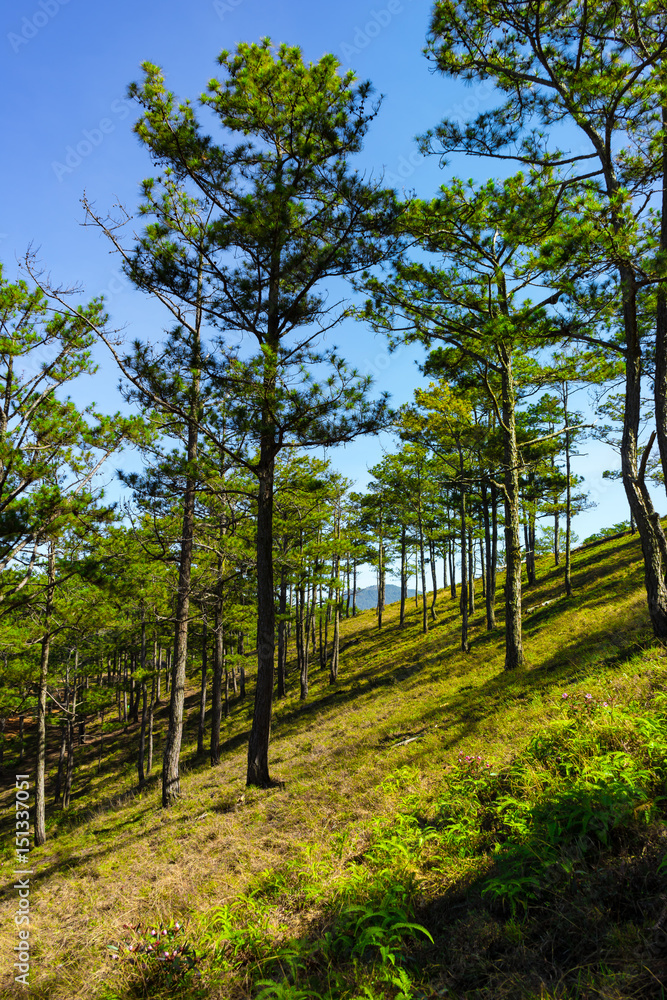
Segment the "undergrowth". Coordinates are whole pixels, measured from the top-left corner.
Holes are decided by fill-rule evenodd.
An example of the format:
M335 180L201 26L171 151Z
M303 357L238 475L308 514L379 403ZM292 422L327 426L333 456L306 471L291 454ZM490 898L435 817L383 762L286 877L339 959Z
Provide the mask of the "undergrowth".
M71 811L47 813L48 842L30 853L36 872L31 891L34 938L32 1000L205 1000L628 1000L664 1000L667 969L667 664L663 648L647 633L640 555L636 541L628 537L574 553L575 598L561 601L562 582L556 571L540 570L540 582L526 602L526 670L504 673L502 633L486 634L482 611L471 619L472 652L458 653L458 603L440 593L437 620L423 636L418 609L410 605L407 626L399 629L396 608L389 609L381 632L371 611L342 623L340 682L330 687L326 672L313 669L310 702L300 703L297 691L275 705L271 768L287 784L267 792L244 788L243 778L251 699L235 701L225 726L222 764L214 769L196 755L196 690L192 690L183 744L182 800L168 811L161 810L155 777L142 792L131 786L137 732L111 734L102 753L81 748ZM2 947L10 954L14 936L3 930ZM156 715L156 756L160 741L160 714Z

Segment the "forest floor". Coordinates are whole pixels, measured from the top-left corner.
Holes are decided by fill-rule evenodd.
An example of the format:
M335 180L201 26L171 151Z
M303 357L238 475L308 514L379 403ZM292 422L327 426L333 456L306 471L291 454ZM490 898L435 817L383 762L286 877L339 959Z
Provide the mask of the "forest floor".
M538 560L538 584L524 591L525 669L504 673L503 628L486 633L480 590L468 654L460 653L457 602L442 591L426 636L413 599L405 628L398 628L398 605L389 606L380 632L372 610L342 623L340 681L331 687L326 672L313 668L308 702L300 702L295 668L290 672L288 697L276 703L270 757L272 775L285 785L264 791L245 788L247 741L252 709L252 676L245 701L235 700L223 728L222 764L214 768L196 750L198 692L190 690L182 758L181 800L167 811L160 807L159 774L166 709L156 715L155 769L144 790L136 788L137 725L121 728L79 748L71 807L47 809L47 843L30 851L30 988L13 982L12 956L18 941L12 853L14 774L32 770L32 746L18 764L15 739L5 747L2 795L3 872L0 899L0 996L56 1000L128 1000L141 997L222 1000L323 998L489 1000L665 1000L667 987L667 651L650 632L643 588L643 566L638 538L627 536L574 552L572 599L563 596L563 575L550 558ZM47 789L53 785L57 729L54 725Z

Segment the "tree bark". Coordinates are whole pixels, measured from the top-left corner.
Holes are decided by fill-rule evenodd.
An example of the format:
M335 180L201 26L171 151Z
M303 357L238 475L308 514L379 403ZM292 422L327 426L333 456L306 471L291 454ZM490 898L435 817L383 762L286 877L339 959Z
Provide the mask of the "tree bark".
M484 589L486 624L487 631L493 631L495 627L495 588L492 582L492 539L488 489L486 484L483 480L481 487L482 507L484 530L485 557L484 564L485 589Z
M504 476L506 573L505 594L505 614L506 642L505 671L523 667L524 659L522 636L521 551L519 529L520 522L519 509L519 458L516 435L515 397L511 355L507 347L502 343L498 351L501 365Z
M430 613L431 619L436 620L437 618L436 608L437 596L437 584L436 561L435 543L433 539L429 539L429 551L432 580L432 600L430 608Z
M35 807L34 840L36 846L42 845L46 840L45 817L45 773L46 751L46 712L48 669L51 635L51 621L53 610L55 586L55 544L51 539L48 544L47 581L46 601L44 621L45 628L41 643L40 660L40 675L38 697L38 738L35 789Z
M261 440L258 499L256 549L257 557L257 651L258 661L253 720L248 749L247 785L265 788L273 784L269 773L268 754L270 735L273 688L275 613L274 606L272 549L273 537L273 490L275 446L272 433L264 433Z
M204 750L206 705L207 687L207 671L208 667L207 658L207 620L205 611L203 615L202 634L202 654L199 716L197 748L197 754L203 754Z
M566 594L568 598L572 596L571 569L571 521L572 517L571 502L571 474L570 451L570 439L568 405L568 391L567 382L562 383L564 415L564 424L566 429L565 440L566 468L566 533L565 556L565 584Z
M213 663L211 721L210 761L212 766L218 765L220 761L220 733L222 709L222 681L224 666L224 636L223 613L223 590L221 560L219 558L218 571L218 592L216 596L215 615L215 639ZM226 686L226 699L228 702L228 680Z
M460 506L459 510L461 522L460 537L461 565L461 594L460 598L461 624L461 649L464 653L469 651L468 630L468 577L467 538L465 489L461 483L460 496Z
M405 626L405 609L407 594L408 579L407 558L406 526L402 523L401 528L401 568L400 573L401 587L400 612L399 627Z
M197 458L198 436L198 426L194 416L199 403L199 384L198 375L194 375L192 391L192 418L188 423L187 454L187 474L183 505L182 530L176 608L176 616L168 725L163 756L162 779L162 806L167 807L180 797L180 775L179 766L182 735L186 676L191 575L194 532L196 484L194 464ZM200 345L198 335L193 346L192 367L198 373L200 364ZM197 319L197 331L200 324L200 315Z

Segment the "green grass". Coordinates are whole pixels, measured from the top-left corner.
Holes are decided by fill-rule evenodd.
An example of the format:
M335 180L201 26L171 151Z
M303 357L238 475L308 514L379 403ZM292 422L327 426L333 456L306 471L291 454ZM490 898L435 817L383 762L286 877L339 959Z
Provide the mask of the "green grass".
M99 773L96 743L81 749L71 810L47 814L48 842L30 853L36 872L31 898L33 996L56 1000L128 1000L133 997L238 998L454 998L458 1000L623 1000L665 997L667 923L667 660L647 625L639 543L628 536L576 551L573 564L574 598L562 598L562 577L545 559L538 563L538 584L524 593L527 668L513 675L503 672L503 632L485 633L483 608L473 617L470 653L459 652L457 603L440 593L437 620L424 637L413 601L406 627L400 630L395 605L378 633L373 611L343 623L340 680L334 687L314 668L309 702L300 704L294 669L288 698L276 704L271 753L272 774L286 786L262 792L243 787L252 698L236 703L225 725L223 763L214 769L196 755L196 693L191 693L183 750L182 801L163 812L156 775L140 795L135 788L136 726L107 736ZM160 964L147 949L151 930L167 930L172 958ZM15 945L10 916L0 934L6 955ZM3 917L15 909L10 879L4 879ZM5 788L14 775L11 747L6 753ZM15 995L9 975L0 988Z

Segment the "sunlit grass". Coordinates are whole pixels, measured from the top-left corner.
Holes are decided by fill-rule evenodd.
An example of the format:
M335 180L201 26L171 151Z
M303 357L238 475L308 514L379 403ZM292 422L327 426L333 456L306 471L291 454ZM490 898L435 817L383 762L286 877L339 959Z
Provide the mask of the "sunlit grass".
M275 705L270 767L286 786L266 792L244 788L245 760L253 691L224 724L222 765L214 769L196 755L196 694L191 695L183 749L182 800L167 812L159 807L159 774L140 795L135 788L136 725L108 737L99 774L95 743L78 751L75 793L69 813L48 813L48 842L30 855L37 873L31 897L33 995L58 1000L175 996L223 998L266 996L524 998L659 997L649 924L659 919L650 902L667 891L666 870L656 871L665 852L660 727L645 726L659 717L666 674L663 648L649 635L638 541L629 537L575 552L573 600L562 597L562 573L540 560L537 585L524 595L527 668L516 674L503 673L503 631L486 634L479 582L470 653L459 652L457 604L441 591L436 623L422 636L420 613L410 601L407 626L399 629L397 604L388 610L380 632L372 610L342 623L340 679L332 688L324 671L312 670L309 702L301 704L293 672L288 697ZM165 925L178 920L199 957L197 971L174 984L113 954L129 933L123 925ZM628 878L645 907L623 908L618 901ZM160 763L164 710L156 718L155 762ZM6 954L14 945L11 921L4 920L1 941ZM8 915L14 902L10 890L1 906ZM0 985L14 995L9 975Z

